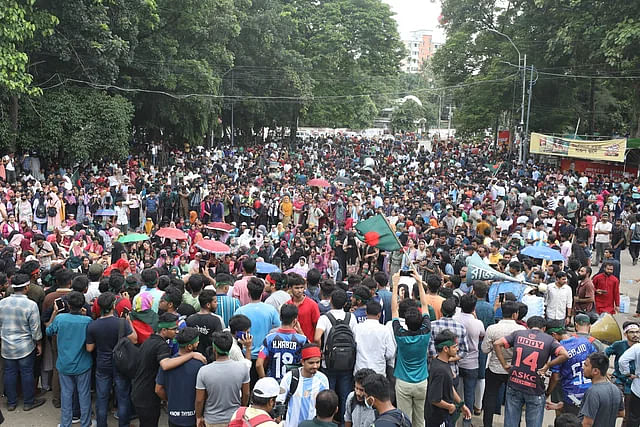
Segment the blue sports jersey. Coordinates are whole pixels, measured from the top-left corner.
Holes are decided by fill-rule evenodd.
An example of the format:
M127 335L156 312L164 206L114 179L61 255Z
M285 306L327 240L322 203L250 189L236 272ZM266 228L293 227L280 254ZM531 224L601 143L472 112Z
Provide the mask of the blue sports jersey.
M576 406L580 406L585 392L592 386L591 380L583 376L583 366L584 362L590 354L597 351L594 345L585 337L572 337L559 342L569 354L569 359L560 365L552 367L552 372L560 374L560 379L564 396L564 402L569 403Z
M367 318L366 309L367 308L363 306L363 307L356 308L353 313L357 321L357 323L363 323Z
M267 335L264 340L257 357L268 360L266 375L274 378L279 381L283 378L287 371L287 365L300 365L301 361L301 350L303 346L307 341L306 335L298 334L295 330L285 329L279 329L274 332Z

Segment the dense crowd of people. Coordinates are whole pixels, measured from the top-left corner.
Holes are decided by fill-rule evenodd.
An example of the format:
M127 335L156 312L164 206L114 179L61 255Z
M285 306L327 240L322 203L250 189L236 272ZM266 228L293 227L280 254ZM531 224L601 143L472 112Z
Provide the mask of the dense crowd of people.
M374 140L336 136L301 142L163 152L160 144L123 162L86 164L67 170L41 161L34 155L5 155L0 166L0 329L4 393L11 418L21 396L25 412L44 405L46 393L61 413L59 424L106 427L111 414L121 425L157 426L164 409L170 426L329 426L366 427L470 425L473 413L490 427L496 414L504 413L504 426L517 427L524 413L527 426L541 427L545 410L556 411L556 425L612 426L621 415L625 426L640 425L640 380L634 373L640 357L640 322L623 324L624 339L607 346L589 335L590 325L601 315L620 311L620 256L627 248L635 266L640 255L639 184L635 178L592 177L539 162L509 163L506 149L487 142L465 143L452 139L421 142L410 136ZM389 252L364 243L354 226L376 215L384 215L403 249ZM516 282L474 280L469 273L471 256ZM559 255L553 262L522 254L527 248L548 249ZM228 250L210 250L209 241L225 243ZM610 355L615 355L613 382L608 377ZM181 230L171 238L161 230Z

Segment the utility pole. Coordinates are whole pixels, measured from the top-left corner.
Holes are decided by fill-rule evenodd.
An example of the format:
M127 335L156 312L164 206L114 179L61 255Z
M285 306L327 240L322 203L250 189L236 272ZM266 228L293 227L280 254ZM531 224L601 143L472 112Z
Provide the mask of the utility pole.
M441 126L441 121L442 103L442 99L444 92L443 93L439 95L439 101L438 120L438 132L440 132Z
M525 137L523 142L526 142L527 146L523 148L523 161L526 162L526 158L528 154L529 132L529 123L531 103L532 93L533 79L534 67L535 66L531 65L531 69L529 87L529 92L528 103L526 123L525 132ZM526 74L526 69L525 72Z
M450 104L448 107L449 114L448 112L448 128L447 137L450 137L451 135L451 126L452 120L453 108Z
M526 60L527 56L524 54L522 73L522 88L521 111L521 116L519 130L520 134L519 155L519 162L522 163L524 156L524 138L522 133L524 126L525 99L526 83Z
M234 136L235 132L234 125L234 98L232 98L231 112L231 145L233 148L234 144ZM232 97L233 97L234 74L233 68L231 71L231 87Z

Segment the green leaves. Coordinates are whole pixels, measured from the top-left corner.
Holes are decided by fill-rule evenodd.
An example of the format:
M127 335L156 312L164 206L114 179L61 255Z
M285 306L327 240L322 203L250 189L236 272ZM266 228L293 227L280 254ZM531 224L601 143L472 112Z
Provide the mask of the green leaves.
M33 9L34 0L30 0L26 2L11 0L4 0L0 11L0 91L4 90L14 93L25 93L35 95L40 93L39 89L32 86L33 76L27 71L29 57L24 47L39 33L48 36L57 22L56 18L50 15L38 12Z
M25 150L35 150L45 158L55 159L62 164L69 165L89 159L121 159L127 155L131 136L130 123L134 112L132 104L121 96L111 96L103 92L78 89L67 90L61 89L44 92L43 96L30 101L23 101L21 107L22 114L20 118L20 136L21 148Z

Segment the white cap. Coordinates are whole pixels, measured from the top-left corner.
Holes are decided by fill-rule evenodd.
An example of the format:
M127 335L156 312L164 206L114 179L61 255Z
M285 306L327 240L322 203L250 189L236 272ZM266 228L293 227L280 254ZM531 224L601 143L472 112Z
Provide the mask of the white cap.
M256 396L263 398L270 398L277 397L280 393L280 387L278 383L274 378L270 377L265 377L258 380L255 385L253 391Z

